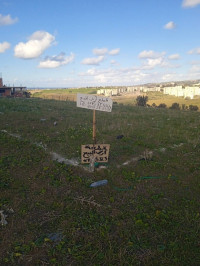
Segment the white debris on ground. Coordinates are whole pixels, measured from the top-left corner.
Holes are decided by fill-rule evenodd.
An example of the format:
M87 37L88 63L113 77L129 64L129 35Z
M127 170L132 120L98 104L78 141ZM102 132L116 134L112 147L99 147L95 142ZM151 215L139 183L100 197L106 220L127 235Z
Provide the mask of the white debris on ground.
M38 143L37 142L33 143L33 144L45 150L46 152L47 148L47 145L42 143L43 142Z
M22 137L20 135L12 133L9 134L9 135L16 138L20 139Z
M172 148L176 148L180 147L184 145L184 143L179 143L181 144L175 144L172 146L170 147Z
M78 166L79 164L78 160L76 159L67 159L63 157L57 153L53 152L50 152L50 154L52 157L52 159L57 161L61 163L64 163L69 165ZM33 144L39 147L40 147L46 151L47 151L47 146L41 142L39 143L31 143ZM20 139L21 137L19 135L11 133L9 133L5 130L1 130L1 132L6 133L10 136Z
M150 151L146 150L143 154L136 157L134 157L127 161L123 163L122 162L122 166L128 165L131 163L136 162L143 159L146 160L151 160L153 155L154 151L156 151L164 152L168 149L163 147L162 148L156 149L153 151ZM66 165L80 166L78 159L67 159L55 152L50 152L50 156L51 155L53 160L58 161L58 162L68 164ZM6 133L11 136L16 138L21 139L21 136L17 134L9 133L8 134L7 130L1 130L1 132ZM41 142L39 143L32 143L35 145L42 148L46 151L47 151L47 146ZM173 148L171 149L178 148L184 145L184 143L179 143L181 144L175 144L167 148ZM89 169L83 166L81 167L88 171L93 171L90 166ZM119 168L121 165L116 166ZM58 122L53 122L56 123Z
M139 160L141 158L139 157L135 157L123 163L122 165L127 165L133 162L135 162Z
M166 148L160 148L159 151L161 152L165 152L166 150Z
M6 217L8 216L2 213L5 211L1 210L0 213L1 218L0 223L2 226L7 225Z
M143 159L149 161L147 160L151 160L153 155L153 151L145 150L143 154L139 156L135 157L134 157L131 159L123 163L122 165L127 165L133 162L136 162Z
M7 130L1 130L1 132L6 133L10 136L20 139L22 137L20 135L13 133L8 133Z
M126 165L131 164L129 163L137 162L137 161L142 159L147 160L148 160L152 159L153 153L153 151L145 151L143 154L137 157L133 157L133 158L127 161L122 164L123 166ZM181 143L179 144L175 144L168 147L169 148L173 149L176 148L182 147L184 144L185 143ZM163 148L156 149L155 148L154 153L155 151L166 152L167 148L161 147ZM119 165L118 167L120 167Z
M94 172L95 164L94 166L95 162L95 156L94 155L90 157L89 171L92 172Z
M0 224L3 226L8 224L8 221L7 223L6 219L8 215L4 214L5 210L7 212L5 213L12 214L14 213L14 210L12 208L8 208L5 206L2 207L6 209L4 210L0 210L0 219L1 217Z
M67 159L63 157L57 153L53 152L50 153L50 154L52 157L52 159L58 161L58 162L67 164L75 166L79 165L79 163L77 159Z

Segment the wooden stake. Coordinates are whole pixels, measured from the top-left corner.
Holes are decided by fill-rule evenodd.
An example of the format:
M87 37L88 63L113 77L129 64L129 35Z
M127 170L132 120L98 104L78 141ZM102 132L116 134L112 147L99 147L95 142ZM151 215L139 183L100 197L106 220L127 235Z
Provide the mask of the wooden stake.
M96 144L96 114L95 111L97 110L93 110L93 144Z

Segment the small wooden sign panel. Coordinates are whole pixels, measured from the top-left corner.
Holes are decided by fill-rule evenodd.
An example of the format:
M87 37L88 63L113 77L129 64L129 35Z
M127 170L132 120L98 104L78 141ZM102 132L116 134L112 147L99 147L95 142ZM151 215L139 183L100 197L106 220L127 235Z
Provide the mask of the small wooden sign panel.
M108 162L109 153L110 145L111 144L89 144L85 145L81 145L81 162L84 163L90 163L90 158L94 156L95 156L95 162L103 163Z

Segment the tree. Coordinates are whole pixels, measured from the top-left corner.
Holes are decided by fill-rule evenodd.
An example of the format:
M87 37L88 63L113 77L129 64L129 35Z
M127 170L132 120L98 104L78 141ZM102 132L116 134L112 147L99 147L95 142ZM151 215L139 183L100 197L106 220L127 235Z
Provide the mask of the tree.
M189 105L189 110L192 111L197 111L199 109L197 105Z
M138 96L136 99L136 105L139 106L146 106L147 105L148 97L149 96Z
M167 107L165 103L160 103L158 106L158 108L166 108Z
M171 109L180 110L180 106L179 103L173 103L171 107L169 108Z

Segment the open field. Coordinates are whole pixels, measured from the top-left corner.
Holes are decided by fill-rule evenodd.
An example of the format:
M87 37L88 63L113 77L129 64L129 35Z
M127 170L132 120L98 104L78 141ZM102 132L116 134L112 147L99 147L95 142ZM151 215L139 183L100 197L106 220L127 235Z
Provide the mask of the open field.
M52 90L54 89L44 90L34 90L30 91L33 97L37 97L45 99L51 99L65 101L76 101L76 95L77 93L81 93L96 94L97 92L97 88L81 88L79 89L58 89ZM193 99L185 99L182 97L177 97L170 95L165 95L161 92L149 92L145 93L140 95L144 95L148 96L148 104L151 105L154 103L158 106L162 103L165 103L168 109L174 103L179 103L180 107L181 107L183 103L185 106L193 105L197 105L200 110L200 97L197 96ZM131 105L135 105L136 103L136 99L137 95L135 94L123 94L120 96L113 96L112 98L114 102Z
M110 144L110 157L105 169L96 169L94 173L80 163L81 144L92 144L92 110L77 108L75 102L50 100L35 98L26 99L16 98L0 98L0 208L6 215L7 225L0 225L0 265L200 265L200 196L200 139L200 112L137 107L130 105L114 104L112 113L96 112L97 126L97 142ZM107 178L108 184L102 187L90 188L90 183ZM59 155L65 163L55 161L55 155ZM124 135L122 139L117 139L117 135Z
M182 97L178 97L170 95L165 95L161 92L150 92L146 94L149 98L148 104L152 105L154 103L158 106L159 104L164 103L166 104L168 108L172 106L173 103L178 103L180 106L181 107L183 103L186 106L193 105L197 105L200 110L200 98L199 96L195 96L194 99L185 99Z
M81 88L77 89L53 89L35 90L30 90L30 92L33 97L37 97L45 99L51 99L65 101L76 101L76 94L79 93L96 94L97 90L97 88Z

